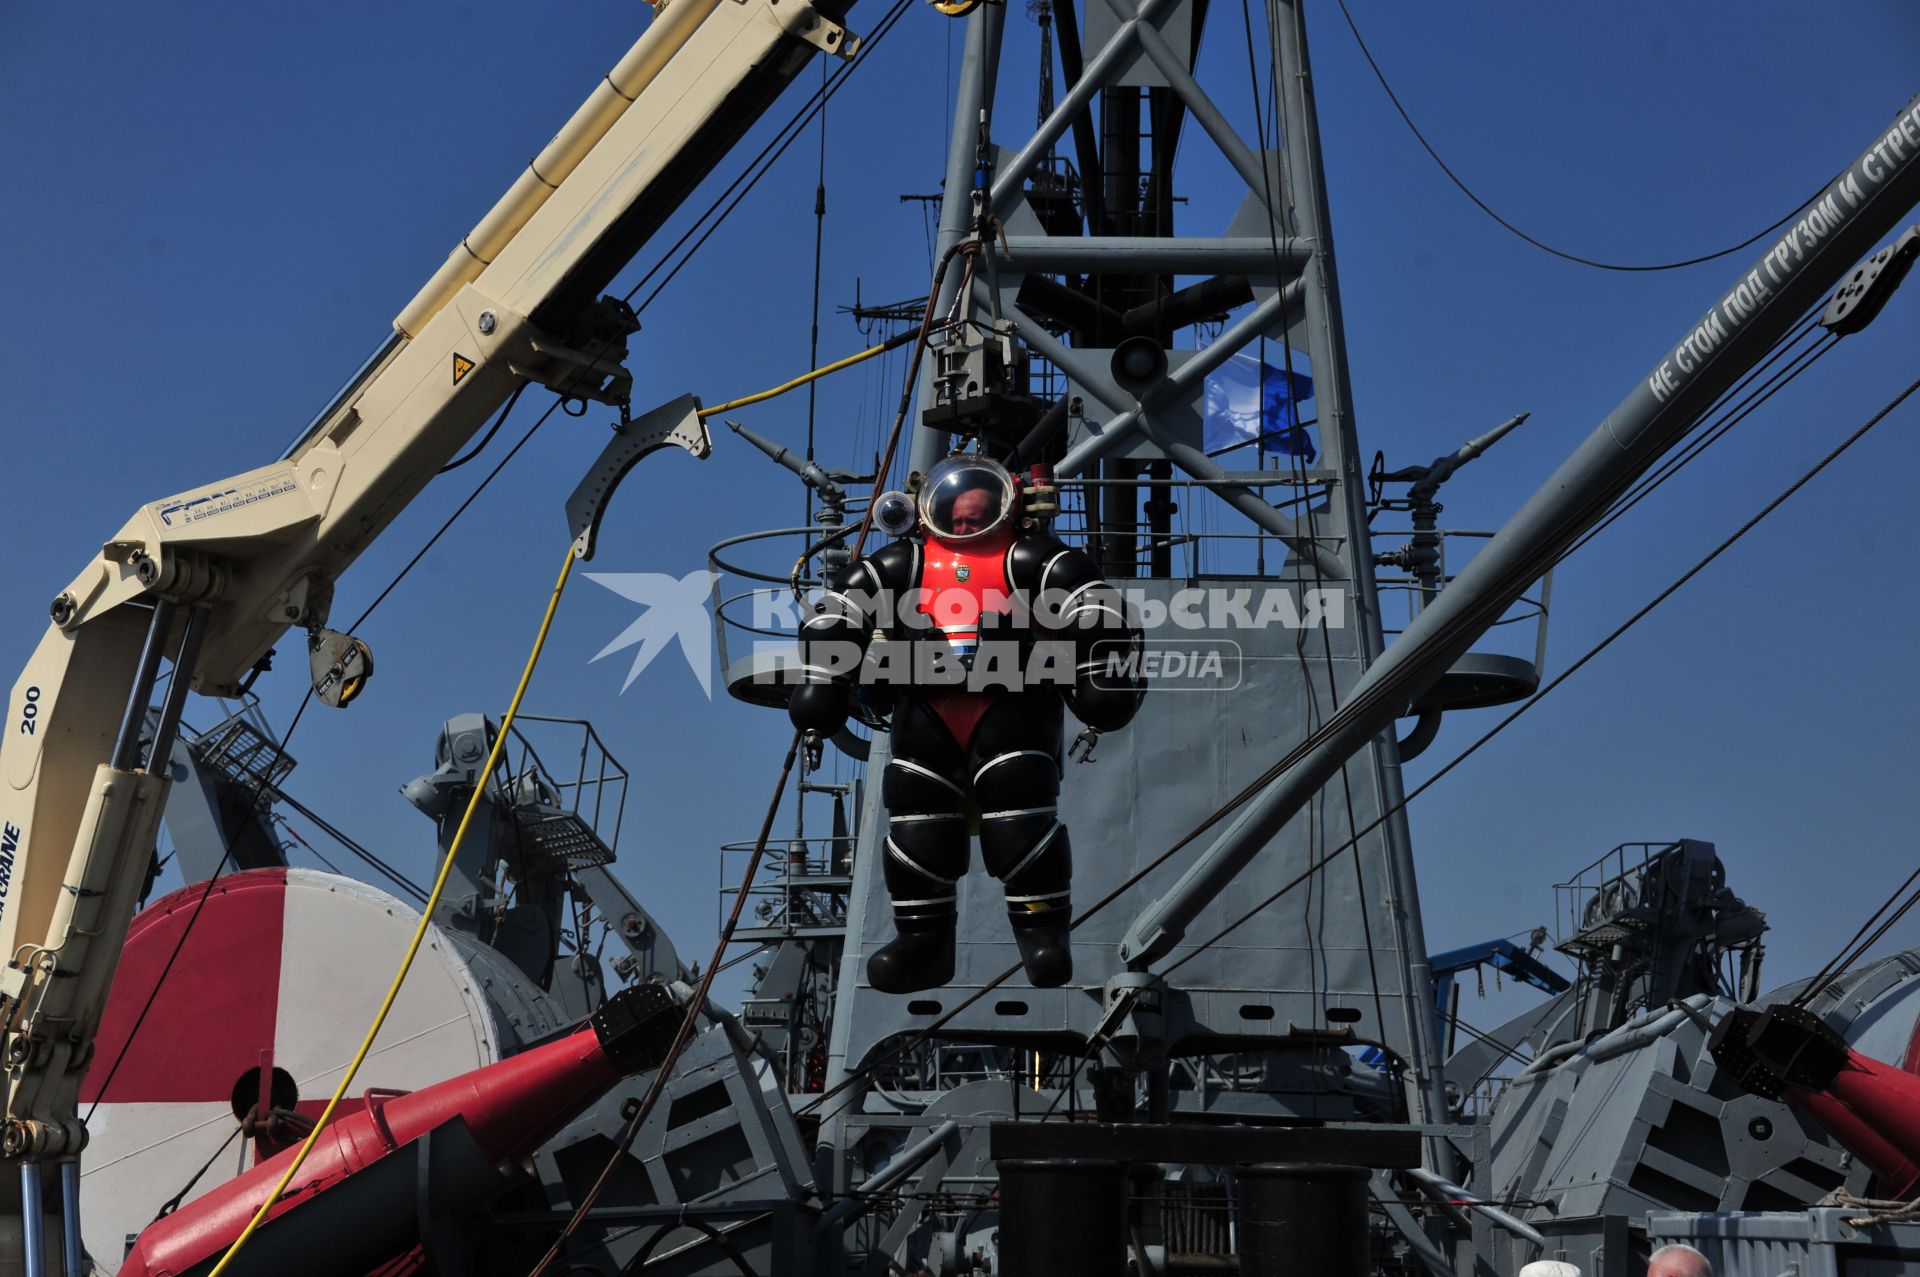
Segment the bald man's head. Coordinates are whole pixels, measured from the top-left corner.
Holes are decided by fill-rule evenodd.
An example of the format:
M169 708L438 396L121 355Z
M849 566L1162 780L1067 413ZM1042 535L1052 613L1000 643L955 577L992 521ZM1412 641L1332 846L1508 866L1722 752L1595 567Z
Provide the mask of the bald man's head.
M954 500L950 519L953 534L960 536L971 536L985 531L990 527L998 513L998 494L986 488L974 488L962 492Z
M1713 1277L1713 1266L1700 1251L1683 1244L1671 1244L1655 1250L1650 1258L1648 1277Z

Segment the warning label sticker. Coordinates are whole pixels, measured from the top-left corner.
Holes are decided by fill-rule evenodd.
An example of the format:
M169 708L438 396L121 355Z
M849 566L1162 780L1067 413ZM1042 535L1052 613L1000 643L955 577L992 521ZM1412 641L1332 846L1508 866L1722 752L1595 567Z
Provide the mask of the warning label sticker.
M453 384L458 384L476 366L475 361L455 352L452 364Z

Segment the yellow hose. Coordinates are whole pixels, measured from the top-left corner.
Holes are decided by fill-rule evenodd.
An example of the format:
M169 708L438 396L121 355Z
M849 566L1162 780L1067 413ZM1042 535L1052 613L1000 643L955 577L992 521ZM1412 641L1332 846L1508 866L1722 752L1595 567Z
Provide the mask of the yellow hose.
M766 401L818 379L853 366L905 344L918 334L907 333L899 335L881 344L806 373L770 389L714 406L700 409L697 415L702 420L726 411Z
M351 1086L395 1002L406 977L431 924L431 920L463 840L482 799L486 785L500 761L513 722L534 673L575 560L570 546L521 678L502 721L486 763L434 883L404 957L373 1022L334 1093L295 1158L239 1236L234 1241L207 1277L219 1277L255 1232L297 1174Z

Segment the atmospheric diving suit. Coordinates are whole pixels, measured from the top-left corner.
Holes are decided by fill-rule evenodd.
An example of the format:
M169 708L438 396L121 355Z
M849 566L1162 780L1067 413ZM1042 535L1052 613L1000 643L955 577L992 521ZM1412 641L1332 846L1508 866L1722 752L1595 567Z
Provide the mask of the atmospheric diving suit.
M796 727L826 736L842 729L855 695L891 721L891 753L881 785L889 822L882 867L898 934L867 963L869 983L882 992L905 993L947 985L954 975L958 882L968 871L970 827L977 827L983 863L1002 882L1011 926L1028 978L1037 987L1057 987L1070 979L1071 862L1067 831L1056 815L1062 773L1063 707L1096 731L1119 730L1133 718L1143 694L1132 656L1141 641L1120 596L1081 549L1070 548L1023 514L1020 488L1005 468L984 456L961 453L935 466L917 493L917 526L834 575L801 628L802 684L794 688L788 711Z

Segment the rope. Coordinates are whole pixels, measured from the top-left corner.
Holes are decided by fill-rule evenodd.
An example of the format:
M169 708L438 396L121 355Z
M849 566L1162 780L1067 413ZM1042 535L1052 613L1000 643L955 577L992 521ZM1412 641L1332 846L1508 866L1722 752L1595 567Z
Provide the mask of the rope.
M207 1276L220 1277L267 1217L306 1160L352 1084L394 1004L432 922L433 915L469 827L485 796L485 783L476 784L402 960L374 1020L329 1101L293 1160L246 1226ZM510 735L512 724L537 666L576 558L569 546L524 669L502 721L482 776L490 776L498 764Z
M1386 78L1362 37L1344 0L1339 0L1339 7L1363 56L1400 117L1424 150L1453 184L1477 207L1500 226L1527 243L1553 256L1578 264L1605 271L1634 273L1666 271L1700 264L1733 254L1751 246L1783 226L1820 194L1818 190L1778 220L1741 242L1708 254L1671 262L1652 264L1609 263L1565 251L1546 243L1518 227L1493 209L1463 181L1441 157L1415 123Z
M165 1202L150 1223L158 1222L178 1209L186 1197L246 1127L237 1121L235 1126L217 1149L176 1194Z
M428 893L392 866L340 830L297 799L275 787L274 797L311 822L324 833L417 901L424 902ZM281 822L290 834L300 837L282 817ZM315 850L303 839L299 839L311 851Z
M753 189L812 119L818 113L910 8L911 0L897 0L861 45L853 60L839 67L830 82L815 92L693 223L642 278L623 297L627 303L672 260L675 254L692 239L692 247L670 269L658 285L635 309L636 315L644 312ZM718 218L701 229L718 209Z
M1555 561L1557 565L1590 543L1605 530L1719 440L1780 389L1806 371L1840 340L1836 336L1802 351L1728 410L1727 414L1646 475L1615 504L1604 517L1578 539ZM1765 370L1813 330L1818 318L1814 316L1778 345L1768 359L1751 372L1721 400L1723 405L1731 401L1755 382Z
M623 1157L628 1153L661 1095L679 1057L690 1038L700 1010L705 1006L711 985L723 964L724 952L730 944L763 855L783 793L805 734L796 730L791 741L761 827L730 912L699 985L689 1002L673 1043L657 1070L641 1104L624 1130L612 1156L550 1248L530 1272L529 1277L541 1277L560 1256L567 1241L574 1235L603 1193Z
M1836 1188L1815 1203L1814 1208L1835 1207L1856 1209L1866 1213L1844 1220L1849 1226L1858 1228L1881 1224L1900 1223L1920 1219L1920 1200L1906 1201L1857 1197L1843 1188Z
M1804 990L1791 1001L1791 1005L1804 1006L1847 971L1920 901L1920 891L1916 891L1894 909L1900 897L1920 879L1920 868L1916 868L1874 912L1842 947L1839 953L1812 978ZM1894 910L1870 936L1865 933L1890 909Z
M824 227L827 209L826 172L828 122L823 99L820 120L814 213L815 229L809 347L809 363L818 366L820 328L820 303L822 288L824 253ZM817 386L808 390L806 461L815 461ZM814 492L808 487L804 492L803 522L812 522ZM821 59L821 93L827 93L830 73L829 60Z

